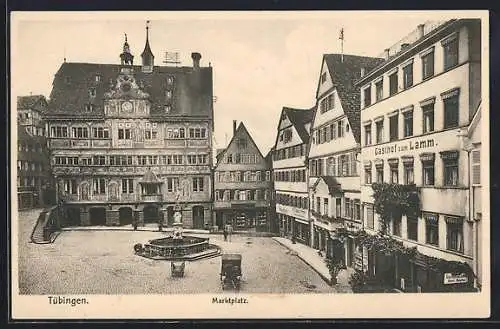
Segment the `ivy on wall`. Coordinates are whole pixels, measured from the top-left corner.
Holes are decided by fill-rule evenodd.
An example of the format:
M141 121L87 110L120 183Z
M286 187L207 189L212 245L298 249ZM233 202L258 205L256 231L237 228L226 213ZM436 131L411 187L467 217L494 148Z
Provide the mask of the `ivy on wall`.
M417 217L420 212L420 202L419 191L415 184L407 185L387 183L373 183L372 188L374 192L373 196L374 200L374 210L380 216L381 232L385 234L388 230L388 225L392 217L398 217L402 215Z

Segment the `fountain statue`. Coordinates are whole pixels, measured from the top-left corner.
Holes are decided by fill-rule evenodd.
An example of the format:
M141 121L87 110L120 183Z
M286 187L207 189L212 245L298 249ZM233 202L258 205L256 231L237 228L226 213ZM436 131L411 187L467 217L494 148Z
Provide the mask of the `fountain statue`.
M177 261L186 260L195 260L220 255L221 251L220 247L209 243L209 238L205 238L192 236L183 236L183 229L181 198L185 200L189 195L187 179L185 179L176 190L175 199L174 214L173 231L171 236L151 240L145 244L135 244L134 249L136 254L147 258L161 260L173 260Z

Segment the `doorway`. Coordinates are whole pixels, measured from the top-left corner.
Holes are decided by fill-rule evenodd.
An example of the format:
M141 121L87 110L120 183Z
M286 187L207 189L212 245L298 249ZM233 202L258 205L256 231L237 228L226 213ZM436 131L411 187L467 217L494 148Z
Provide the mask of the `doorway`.
M106 225L106 209L102 207L97 207L99 208L92 208L89 210L90 224L96 226L94 225L102 226Z
M204 227L204 207L202 206L194 206L192 212L193 210L193 228L198 229L203 229Z
M128 225L132 224L133 216L133 212L132 208L128 207L123 207L119 208L119 219L120 225Z

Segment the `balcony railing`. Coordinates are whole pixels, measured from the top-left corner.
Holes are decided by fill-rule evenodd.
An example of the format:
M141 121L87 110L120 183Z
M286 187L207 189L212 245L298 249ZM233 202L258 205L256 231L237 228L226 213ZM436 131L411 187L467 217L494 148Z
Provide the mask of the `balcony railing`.
M156 194L152 195L141 195L141 201L148 202L162 202L163 200L162 195L160 194Z

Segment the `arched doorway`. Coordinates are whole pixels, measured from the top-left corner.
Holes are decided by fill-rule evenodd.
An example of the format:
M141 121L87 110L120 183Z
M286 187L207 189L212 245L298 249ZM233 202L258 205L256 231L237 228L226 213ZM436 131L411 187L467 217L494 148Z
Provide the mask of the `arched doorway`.
M192 211L193 213L193 228L198 229L203 229L204 227L204 207L202 206L194 206Z
M81 225L80 216L80 208L74 207L70 207L66 209L66 225L64 226L79 226Z
M150 223L158 223L159 219L159 214L158 207L155 205L149 205L144 207L143 212L144 218L144 222L145 224Z
M174 222L174 207L172 206L168 206L167 209L167 224L168 226L172 226Z
M119 209L119 219L120 225L128 225L132 224L133 214L132 208L128 207L122 207L120 208Z
M91 208L89 211L90 224L93 225L106 225L106 209L102 207L99 207L95 208Z

